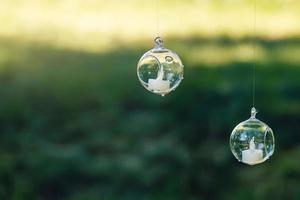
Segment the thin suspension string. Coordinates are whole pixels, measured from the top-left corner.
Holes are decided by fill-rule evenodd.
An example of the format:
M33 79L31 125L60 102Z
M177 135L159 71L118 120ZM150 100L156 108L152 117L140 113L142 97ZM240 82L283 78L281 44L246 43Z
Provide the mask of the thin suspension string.
M257 10L257 0L253 0L254 2L254 12L253 29L253 69L252 86L252 106L255 107L255 101L256 85L256 39L256 26Z
M159 0L154 0L156 5L156 37L160 37L160 6L159 2L160 4Z

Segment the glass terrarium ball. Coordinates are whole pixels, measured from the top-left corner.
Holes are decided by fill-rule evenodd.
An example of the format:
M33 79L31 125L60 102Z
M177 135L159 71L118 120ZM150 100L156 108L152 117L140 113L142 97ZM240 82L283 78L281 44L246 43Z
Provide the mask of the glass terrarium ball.
M144 54L141 58L138 63L137 70L137 74L140 81L143 86L148 90L156 94L164 96L170 92L170 91L175 90L182 80L183 78L183 69L184 67L178 55L174 52L170 50L163 47L163 40L159 36L155 40L155 47Z
M232 132L230 138L230 147L232 152L237 159L241 162L246 164L253 165L261 163L268 159L273 153L275 148L274 137L272 129L266 124L255 118L257 113L255 108L252 108L251 113L251 118L237 125Z

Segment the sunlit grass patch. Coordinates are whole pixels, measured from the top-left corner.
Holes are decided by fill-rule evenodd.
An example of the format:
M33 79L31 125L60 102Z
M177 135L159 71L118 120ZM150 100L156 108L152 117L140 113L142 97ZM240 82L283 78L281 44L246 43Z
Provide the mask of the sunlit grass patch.
M21 0L9 1L0 0L1 5L0 12L1 27L0 32L0 37L15 39L21 39L29 41L44 43L56 47L75 49L79 49L91 52L103 52L115 47L120 43L126 44L152 38L156 33L156 11L155 0L149 1L127 0L126 3L115 0L111 1L88 1L78 0L70 1L66 0L60 1L56 0L52 1ZM196 0L184 1L172 1L166 0L160 2L160 7L159 11L160 19L160 31L163 36L168 37L187 38L191 36L198 36L208 38L216 38L223 35L227 35L233 38L241 38L253 35L253 25L254 17L252 1L235 1L231 0L221 1ZM258 1L256 32L255 35L262 38L281 39L288 37L294 37L300 34L300 15L298 11L300 7L299 1L293 0L286 1L280 0L274 1Z

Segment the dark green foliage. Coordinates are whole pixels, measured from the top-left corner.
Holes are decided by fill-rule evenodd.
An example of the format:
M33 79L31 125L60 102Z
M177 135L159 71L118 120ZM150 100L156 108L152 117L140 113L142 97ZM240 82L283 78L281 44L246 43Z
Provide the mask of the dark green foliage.
M149 93L140 85L136 76L136 64L143 50L139 47L120 48L104 54L95 54L55 48L28 43L15 43L11 41L0 41L2 56L0 66L0 132L0 199L11 200L186 200L216 199L233 200L248 199L263 200L267 199L280 200L284 199L295 200L300 199L300 127L300 64L287 62L279 63L271 57L257 65L257 107L260 112L257 117L268 123L275 132L276 147L274 156L262 165L251 167L245 166L237 162L231 154L228 142L231 131L237 123L249 117L251 105L251 63L235 62L214 67L202 65L192 66L187 58L182 57L185 64L185 79L176 91L164 98ZM292 44L299 48L300 40L259 41L260 45L268 51L272 51L288 44ZM248 41L233 41L227 39L206 42L213 42L220 46L235 45ZM205 45L205 40L196 39L188 41L180 40L190 46ZM187 49L183 48L176 49L179 55ZM176 46L179 40L173 40Z

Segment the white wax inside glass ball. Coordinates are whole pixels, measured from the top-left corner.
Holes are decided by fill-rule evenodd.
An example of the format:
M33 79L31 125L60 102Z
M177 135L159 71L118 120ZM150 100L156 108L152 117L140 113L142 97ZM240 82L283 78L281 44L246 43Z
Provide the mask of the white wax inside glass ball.
M162 80L162 77L158 77L157 79L149 79L148 84L148 89L151 90L159 92L169 90L170 86L170 81L166 80Z
M249 146L250 146L248 150L246 150L242 151L242 162L252 165L256 164L262 161L263 159L263 151L260 149L256 149L254 141L254 139L253 137L250 141Z

